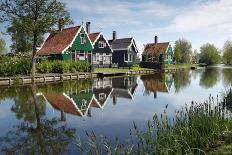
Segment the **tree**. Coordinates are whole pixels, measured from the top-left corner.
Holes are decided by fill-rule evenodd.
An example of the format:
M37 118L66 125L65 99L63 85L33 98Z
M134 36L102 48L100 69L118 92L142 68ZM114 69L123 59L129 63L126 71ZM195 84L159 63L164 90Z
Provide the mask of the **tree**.
M220 62L221 57L218 50L213 44L207 43L203 45L200 48L200 57L199 61L200 63L204 63L208 65L211 65L216 64Z
M32 36L32 76L34 80L35 73L36 67L35 69L36 62L35 58L36 54L39 36L43 35L50 32L54 32L55 30L55 26L60 25L61 21L63 26L72 23L69 13L66 9L64 4L55 0L22 0L18 1L14 0L5 0L0 3L0 9L2 16L0 17L0 21L2 22L7 21L5 22L10 22L12 24L14 20L19 20L21 23L19 27L27 34L31 34Z
M14 53L32 53L33 39L32 33L27 33L22 26L23 26L22 20L16 20L16 19L12 21L11 26L7 28L7 31L11 37L12 42L11 49ZM42 35L41 35L39 36L38 37L38 41L36 47L40 47L43 42L43 38L44 39Z
M180 39L175 42L174 51L174 57L176 62L183 63L190 63L191 59L192 50L192 46L190 42L188 40L184 39Z
M229 40L225 42L223 49L223 59L226 64L228 64L232 65L232 41L229 41Z
M196 63L194 64L199 63L199 54L196 49L195 51L194 49L194 53L192 55L192 63Z
M5 51L6 47L5 49L5 43L4 39L0 38L0 55L2 55Z

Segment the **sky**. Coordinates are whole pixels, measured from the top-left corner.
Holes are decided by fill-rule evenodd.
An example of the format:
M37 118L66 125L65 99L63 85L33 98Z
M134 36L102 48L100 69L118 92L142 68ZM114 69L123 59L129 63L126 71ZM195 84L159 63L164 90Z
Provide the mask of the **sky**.
M75 25L79 25L88 21L91 21L91 32L102 32L107 39L112 39L112 31L117 31L117 38L134 37L136 43L141 53L142 51L144 44L154 42L154 36L157 35L159 42L170 42L173 47L175 42L180 38L184 38L191 42L193 50L195 49L199 50L201 45L208 42L214 44L217 48L221 49L226 40L232 39L232 0L59 0L65 4L70 13ZM10 46L10 37L2 34L0 35L7 41L7 45ZM0 25L1 32L5 31L4 25Z

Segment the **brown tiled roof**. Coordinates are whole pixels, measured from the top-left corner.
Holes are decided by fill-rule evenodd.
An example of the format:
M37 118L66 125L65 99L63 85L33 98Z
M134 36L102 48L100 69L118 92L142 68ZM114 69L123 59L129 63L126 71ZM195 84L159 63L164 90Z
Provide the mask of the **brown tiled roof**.
M76 27L72 27L64 29L62 31L52 34L49 35L49 36L43 45L41 49L37 51L37 55L41 55L57 54L61 54L63 50L69 46L73 40L75 36L79 30L80 26L74 26Z
M94 42L97 38L100 33L101 32L95 32L97 33L93 33L89 34L90 39L93 44Z
M79 112L70 100L61 93L57 94L44 94L45 97L52 106L54 108L58 110L60 110L70 114L81 116L81 114Z
M166 50L169 46L169 42L165 42L161 43L150 43L146 45L145 46L143 54L145 55L152 54L161 54L165 53Z

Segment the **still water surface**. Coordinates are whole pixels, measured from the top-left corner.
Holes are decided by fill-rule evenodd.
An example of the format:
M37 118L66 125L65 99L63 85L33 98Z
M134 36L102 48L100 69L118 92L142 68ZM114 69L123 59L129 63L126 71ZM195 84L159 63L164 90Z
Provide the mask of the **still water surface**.
M168 112L170 116L174 115L174 110L189 104L193 101L202 102L208 99L210 95L215 96L232 85L232 68L224 66L216 66L214 67L197 69L197 70L171 74L134 76L72 81L45 85L13 87L0 87L0 153L8 152L33 154L38 153L55 152L67 154L74 154L77 150L75 145L76 139L71 138L71 134L79 137L84 140L86 139L85 131L94 131L96 135L104 135L111 139L118 137L122 142L129 137L129 131L132 126L132 121L136 122L141 130L143 130L148 120L152 119L154 113L161 114L167 104L168 106Z

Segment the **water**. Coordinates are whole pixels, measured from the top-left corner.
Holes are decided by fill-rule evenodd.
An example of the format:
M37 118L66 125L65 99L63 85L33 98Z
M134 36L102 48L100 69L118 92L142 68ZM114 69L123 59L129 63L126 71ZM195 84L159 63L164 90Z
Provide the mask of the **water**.
M74 135L80 137L83 141L87 140L85 131L91 132L92 130L97 135L103 135L112 140L117 136L122 142L129 137L129 131L132 127L132 121L136 122L141 130L145 129L145 124L150 120L155 113L159 114L163 112L164 108L168 106L167 110L170 116L174 115L174 110L189 104L193 101L202 102L206 101L210 95L217 97L225 88L229 88L232 84L232 68L224 66L216 66L205 69L203 68L192 71L187 71L173 74L133 76L129 77L108 78L87 80L72 81L61 83L38 85L35 87L28 86L12 87L0 87L0 145L1 153L8 151L8 153L19 153L36 154L50 152L69 154L73 154L77 152L76 139L70 138Z

